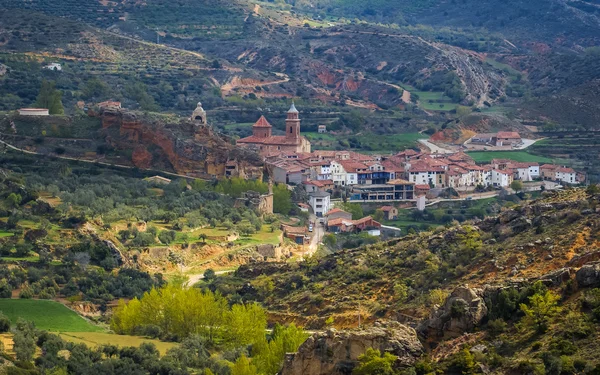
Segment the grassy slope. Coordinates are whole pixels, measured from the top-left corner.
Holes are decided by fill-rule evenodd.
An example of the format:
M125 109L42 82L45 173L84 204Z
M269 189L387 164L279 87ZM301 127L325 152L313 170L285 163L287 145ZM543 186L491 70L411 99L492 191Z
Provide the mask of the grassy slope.
M28 300L0 299L0 310L11 319L14 324L19 317L34 322L37 328L54 332L102 332L103 329L90 323L80 316L63 305L57 302L45 300Z
M552 163L553 159L547 157L535 155L531 154L526 151L476 151L474 152L468 152L469 156L470 156L477 162L488 162L494 159L510 159L519 162L533 162L548 163Z

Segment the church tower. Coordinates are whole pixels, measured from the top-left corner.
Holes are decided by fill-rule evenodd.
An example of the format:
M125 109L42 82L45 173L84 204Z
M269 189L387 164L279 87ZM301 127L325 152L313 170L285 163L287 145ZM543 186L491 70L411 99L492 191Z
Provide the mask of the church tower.
M294 104L293 101L291 106L287 113L286 126L286 138L295 140L299 140L300 136L300 124L299 113Z

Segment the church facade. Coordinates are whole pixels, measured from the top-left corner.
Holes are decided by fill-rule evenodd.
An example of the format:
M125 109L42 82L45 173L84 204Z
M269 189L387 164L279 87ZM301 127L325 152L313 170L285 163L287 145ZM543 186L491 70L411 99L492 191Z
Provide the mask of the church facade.
M241 146L251 148L256 150L262 155L266 155L278 152L303 153L311 153L311 145L309 140L301 135L300 128L300 122L299 113L293 102L287 114L286 123L286 134L281 136L276 136L272 135L272 126L263 115L253 126L253 134L251 136L237 140L237 144Z

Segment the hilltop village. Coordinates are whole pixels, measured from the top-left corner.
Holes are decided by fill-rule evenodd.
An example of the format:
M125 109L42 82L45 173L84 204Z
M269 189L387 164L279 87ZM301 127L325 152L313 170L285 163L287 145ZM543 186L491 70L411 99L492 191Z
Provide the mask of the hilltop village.
M369 154L340 150L311 150L310 141L301 135L301 119L296 107L293 103L287 114L285 135L272 136L272 126L263 115L252 127L253 135L237 140L238 146L255 150L263 157L274 182L292 185L303 185L309 194L341 192L351 201L359 203L417 201L420 196L429 199L441 196L448 189L464 193L476 191L510 188L514 181L537 183L534 190L544 189L546 180L549 186L579 184L585 182L585 175L568 167L532 162L519 162L507 159L493 159L491 163L477 164L466 152L446 153L433 153L427 150L406 149L391 155ZM472 138L471 144L490 144L500 146L521 143L521 136L515 132L499 132L495 134L483 134ZM311 205L317 217L327 214L327 208Z

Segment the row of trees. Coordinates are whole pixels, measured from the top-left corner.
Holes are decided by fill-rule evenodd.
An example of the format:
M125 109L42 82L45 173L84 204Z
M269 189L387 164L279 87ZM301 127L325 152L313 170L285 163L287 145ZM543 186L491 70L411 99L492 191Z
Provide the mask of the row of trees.
M276 326L269 338L266 334L267 322L265 310L259 304L229 304L226 298L209 290L203 291L196 288L185 288L181 285L170 284L159 289L152 289L139 299L135 298L127 303L122 300L112 316L111 327L115 332L123 334L146 334L152 330L161 336L179 339L196 335L202 337L210 347L222 349L251 348L251 361L245 355L238 358L234 367L244 374L276 374L280 369L286 352L295 352L308 336L304 331L293 326L284 327Z

